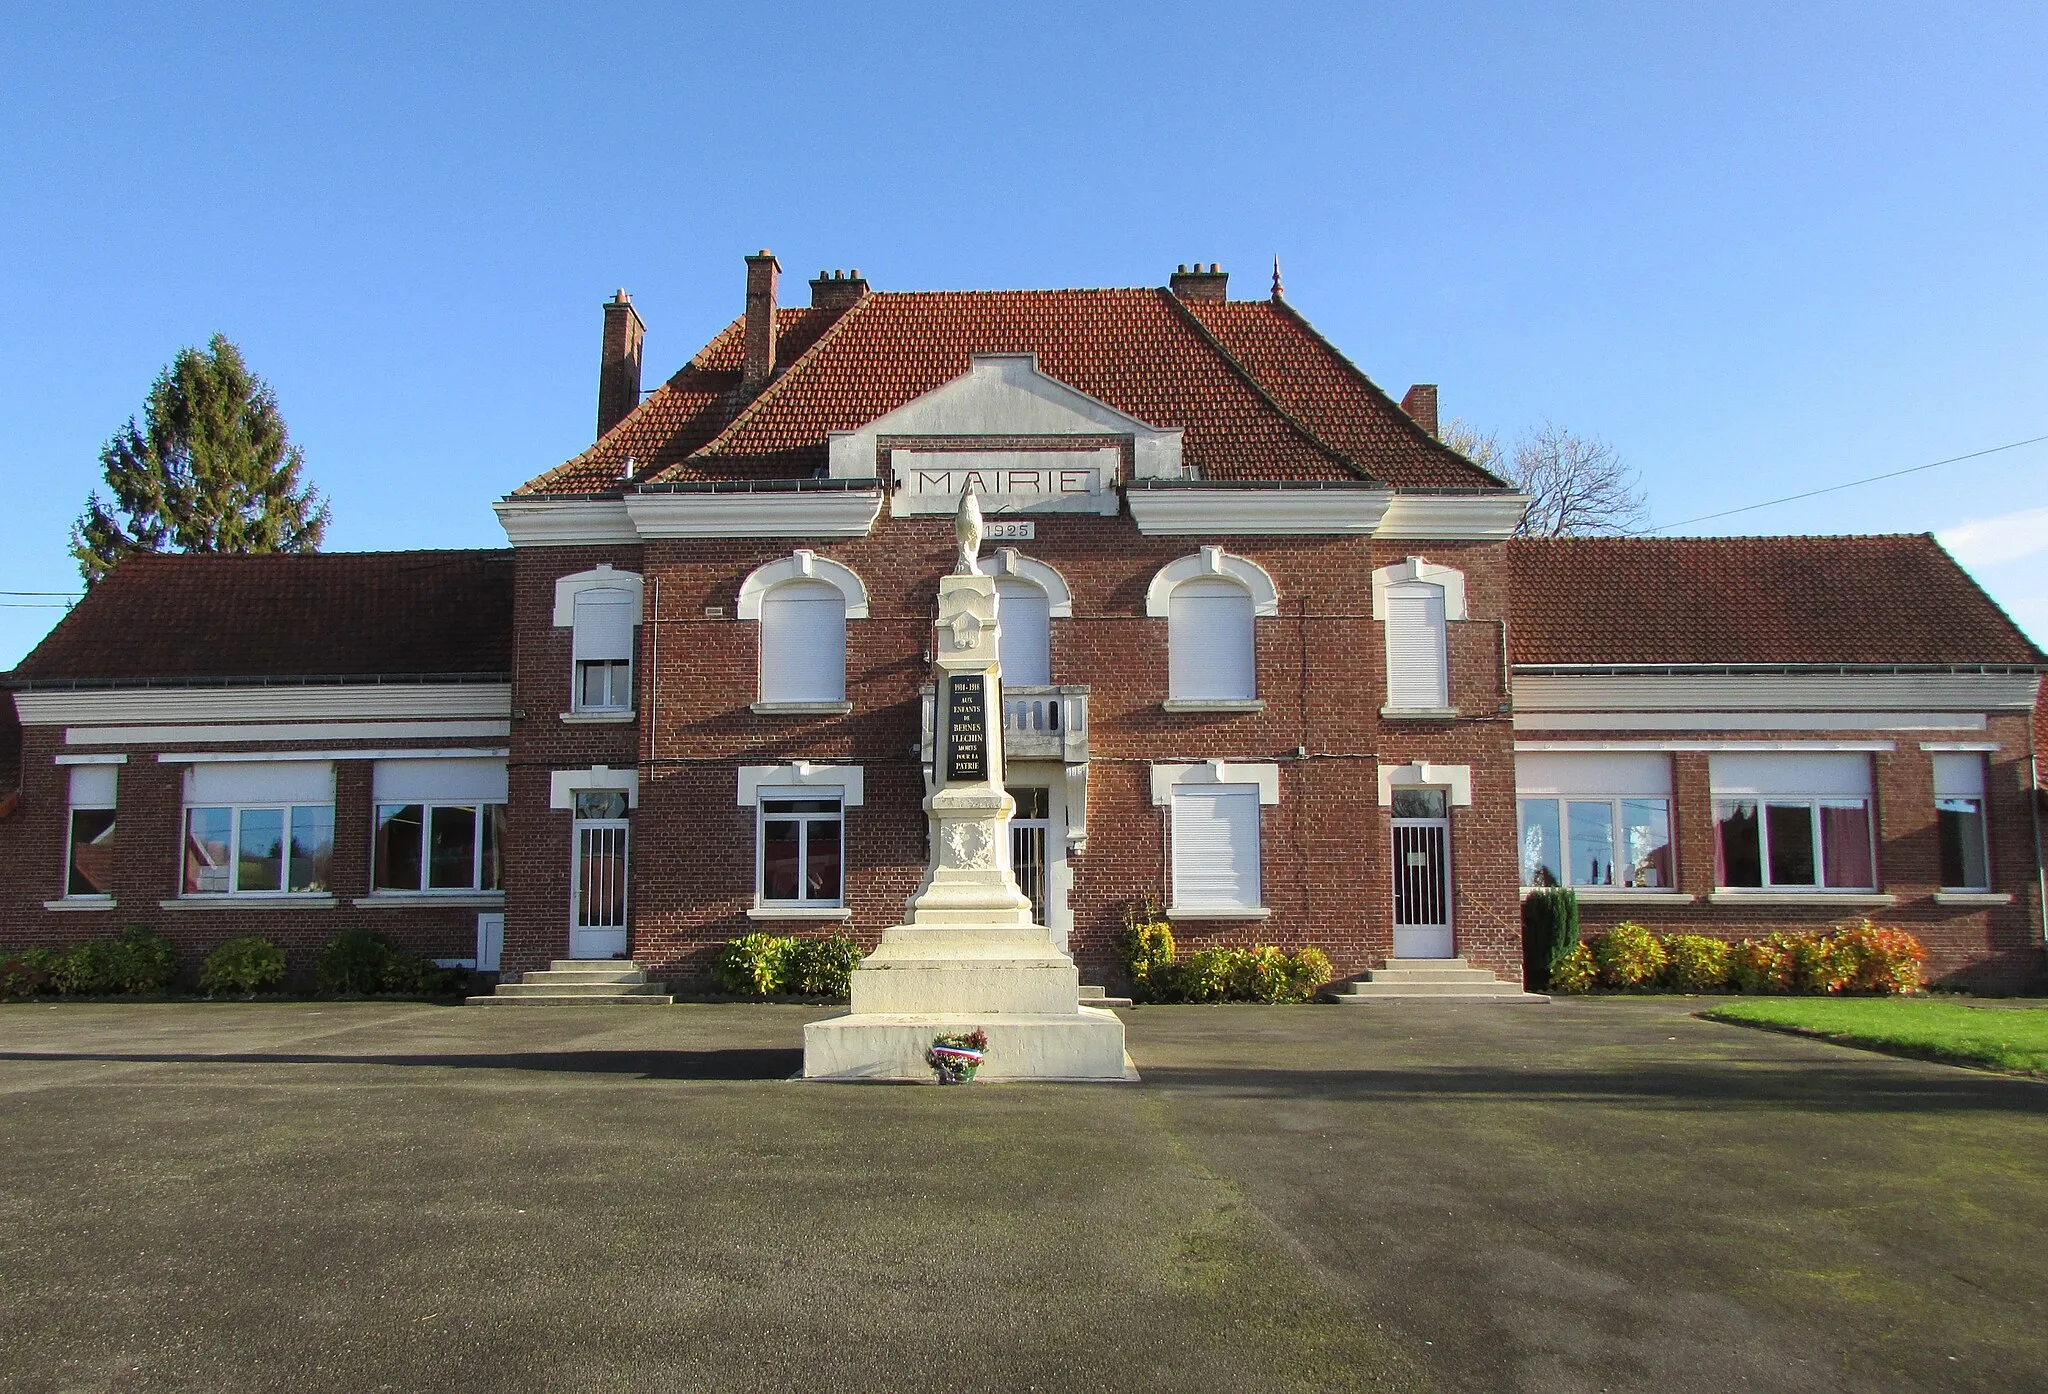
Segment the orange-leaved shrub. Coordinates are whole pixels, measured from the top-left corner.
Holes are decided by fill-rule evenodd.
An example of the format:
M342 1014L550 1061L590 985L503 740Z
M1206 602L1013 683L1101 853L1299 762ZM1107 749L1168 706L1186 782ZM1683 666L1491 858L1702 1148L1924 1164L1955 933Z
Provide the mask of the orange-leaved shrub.
M1726 941L1699 935L1673 935L1664 941L1668 960L1665 981L1668 986L1679 992L1714 992L1726 987L1730 973L1732 945Z
M1738 991L1748 993L1783 993L1793 990L1795 968L1791 936L1781 933L1774 933L1761 939L1746 939L1738 943L1731 952L1730 985Z
M1844 953L1853 959L1853 970L1843 990L1899 995L1917 992L1921 986L1920 964L1926 960L1926 950L1913 935L1903 930L1876 926L1867 918L1838 932L1834 937Z

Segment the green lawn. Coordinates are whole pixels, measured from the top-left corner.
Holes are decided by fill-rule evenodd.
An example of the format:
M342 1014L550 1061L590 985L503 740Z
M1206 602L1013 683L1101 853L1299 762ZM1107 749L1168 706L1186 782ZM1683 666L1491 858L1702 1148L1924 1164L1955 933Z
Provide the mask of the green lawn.
M1703 1013L1709 1019L1787 1030L1855 1046L1953 1063L2048 1075L2048 1005L1976 1005L1942 1000L1866 998L1763 998L1726 1004Z

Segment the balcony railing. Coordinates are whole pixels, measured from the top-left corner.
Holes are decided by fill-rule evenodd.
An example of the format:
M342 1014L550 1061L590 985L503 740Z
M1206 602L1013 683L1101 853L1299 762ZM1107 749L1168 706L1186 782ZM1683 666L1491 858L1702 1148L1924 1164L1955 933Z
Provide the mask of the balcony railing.
M1070 764L1085 764L1088 760L1088 685L1057 685L1053 686L1005 686L1002 691L1003 747L1006 760L1055 760ZM934 693L928 685L922 691L922 726L921 759L929 765L933 757Z

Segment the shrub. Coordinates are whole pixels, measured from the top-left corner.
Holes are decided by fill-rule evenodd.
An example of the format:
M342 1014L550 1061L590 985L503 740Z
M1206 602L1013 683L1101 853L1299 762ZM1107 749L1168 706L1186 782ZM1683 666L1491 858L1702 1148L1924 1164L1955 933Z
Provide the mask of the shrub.
M1169 1000L1193 1003L1218 1002L1228 999L1236 965L1233 951L1219 947L1196 949L1173 965L1171 972L1172 990Z
M205 957L198 983L207 996L250 995L281 982L285 975L286 961L283 952L269 940L260 936L244 936L224 941Z
M1292 988L1291 961L1285 952L1276 947L1260 946L1247 949L1226 950L1228 966L1225 994L1228 999L1268 1003L1285 1000Z
M1116 936L1116 944L1124 960L1133 999L1141 1002L1174 1000L1176 948L1171 928L1151 899L1147 897L1126 907L1124 928Z
M761 933L750 933L728 941L722 950L714 970L714 983L723 992L743 996L766 996L777 991L785 976L785 964L795 940Z
M1674 935L1663 941L1667 955L1666 982L1675 990L1682 992L1711 992L1721 990L1727 985L1731 968L1731 945L1725 941L1700 935Z
M341 932L323 948L315 962L315 979L321 991L335 995L368 995L387 990L387 979L397 977L402 981L405 971L393 962L397 954L395 946L383 935L370 930L354 929Z
M1607 987L1626 990L1653 985L1664 971L1669 958L1663 946L1644 926L1624 921L1607 934L1594 941L1593 952L1601 983Z
M1926 950L1912 934L1900 929L1879 927L1866 919L1840 931L1836 937L1845 955L1853 959L1853 970L1845 990L1899 995L1916 993L1921 987L1920 965L1926 959Z
M1575 994L1590 991L1598 979L1598 968L1590 943L1581 941L1552 969L1548 986L1551 991Z
M32 996L49 989L51 981L51 966L55 956L49 949L31 948L20 951L0 951L0 999Z
M1790 991L1793 985L1795 968L1789 935L1773 934L1761 939L1745 939L1731 950L1729 981L1736 990L1748 993L1780 993Z
M168 985L176 971L176 955L172 944L140 926L128 926L115 936L76 943L49 960L49 986L68 995L139 994L160 991Z
M783 959L784 975L780 990L808 996L844 997L850 993L850 974L862 957L858 944L848 935L841 933L822 938L802 938L789 940Z
M1549 985L1557 968L1580 943L1579 907L1575 892L1565 887L1547 887L1534 890L1523 903L1525 985L1532 991L1541 991Z
M1296 951L1292 956L1290 964L1290 995L1283 1000L1294 1002L1307 1002L1313 1000L1317 992L1334 977L1334 969L1328 957L1319 947L1307 946Z
M1823 995L1838 993L1853 977L1858 962L1854 946L1841 943L1835 935L1810 933L1790 936L1788 941L1794 965L1793 986L1798 991Z

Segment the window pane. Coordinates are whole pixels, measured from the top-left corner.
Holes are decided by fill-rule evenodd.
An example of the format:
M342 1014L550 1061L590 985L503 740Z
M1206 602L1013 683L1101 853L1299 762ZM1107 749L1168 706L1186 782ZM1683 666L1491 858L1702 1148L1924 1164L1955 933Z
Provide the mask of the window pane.
M580 707L585 710L627 710L630 705L628 696L630 664L621 662L588 662L579 665L581 677Z
M842 863L841 848L842 821L836 818L816 818L806 823L806 899L836 903L840 900Z
M1667 888L1675 885L1670 842L1668 800L1622 800L1622 848L1625 886L1643 888Z
M836 799L802 800L780 799L776 800L764 800L761 805L764 812L771 814L820 813L839 813L841 806L840 801Z
M329 890L333 837L333 809L331 805L297 807L291 810L291 853L289 890L303 892L325 892Z
M1768 845L1770 880L1773 886L1812 886L1816 884L1813 807L1809 804L1769 803L1766 807L1766 836Z
M1831 888L1873 888L1875 884L1867 804L1861 800L1822 801L1819 811L1825 884Z
M1049 789L1044 787L1011 787L1007 789L1015 804L1013 817L1023 819L1045 819L1049 817Z
M235 889L239 891L277 891L283 888L285 828L286 811L282 809L241 809Z
M1558 802L1550 799L1529 799L1520 801L1521 885L1536 887L1551 887L1561 884L1560 827Z
M799 898L799 840L802 824L797 820L772 819L764 821L761 872L763 901L792 901Z
M185 894L223 893L230 889L230 863L233 811L228 808L192 808L187 811L187 830L185 842L183 890Z
M1982 801L1975 798L1938 798L1936 802L1942 886L1963 889L1983 889L1989 886Z
M574 793L574 818L585 820L617 820L627 817L628 800L625 792L613 790L598 790L594 791L578 791Z
M415 891L422 889L422 845L424 822L422 805L381 805L376 811L374 888L380 890Z
M1571 884L1585 886L1607 886L1613 883L1614 838L1613 805L1608 801L1594 802L1571 801L1567 806L1567 821L1570 852L1569 868Z
M1717 884L1726 887L1761 887L1762 881L1757 804L1752 800L1716 801L1715 810L1717 830Z
M114 809L76 809L71 812L70 855L66 894L73 896L112 894L111 870L114 843L115 813Z
M1447 792L1442 789L1411 787L1395 787L1392 797L1392 817L1400 818L1441 819L1447 817Z
M502 891L504 887L503 862L507 813L505 804L486 805L483 810L483 845L479 890Z
M429 885L431 889L469 889L474 887L477 826L475 809L471 807L437 806L432 808L429 829Z

